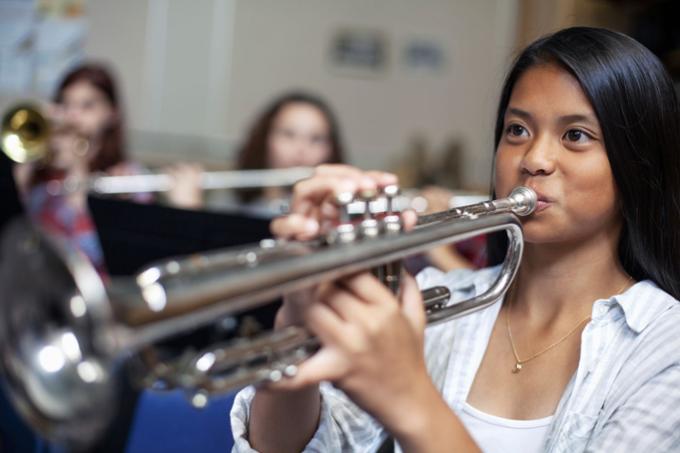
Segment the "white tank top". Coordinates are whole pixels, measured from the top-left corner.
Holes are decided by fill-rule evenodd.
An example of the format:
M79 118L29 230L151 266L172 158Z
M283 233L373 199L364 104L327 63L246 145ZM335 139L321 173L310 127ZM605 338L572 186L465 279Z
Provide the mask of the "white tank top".
M484 453L538 453L542 450L553 416L531 420L516 420L499 417L485 413L465 403L462 411L459 415L462 422L477 444Z

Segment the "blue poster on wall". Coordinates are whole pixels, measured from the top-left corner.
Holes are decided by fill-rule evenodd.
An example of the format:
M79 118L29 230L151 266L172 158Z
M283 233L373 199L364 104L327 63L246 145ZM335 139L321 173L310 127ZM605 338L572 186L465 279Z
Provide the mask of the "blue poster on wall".
M87 22L85 18L84 0L5 0L0 3L0 94L11 97L26 96L34 96L49 97L54 90L56 84L65 71L84 58L84 44L87 28Z

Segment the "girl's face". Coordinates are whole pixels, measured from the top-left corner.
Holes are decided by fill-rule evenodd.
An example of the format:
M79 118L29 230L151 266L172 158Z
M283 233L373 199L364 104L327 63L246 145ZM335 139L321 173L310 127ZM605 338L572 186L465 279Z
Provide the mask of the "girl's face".
M117 115L116 110L111 104L103 93L87 81L79 81L70 85L63 91L61 106L63 110L64 120L81 134L88 137L99 137L102 132L115 121Z
M72 129L66 128L61 128L53 131L50 136L51 157L50 166L53 168L66 171L71 170L78 166L86 166L90 159L90 148L89 141L79 133Z
M598 120L589 102L576 79L557 65L543 63L528 70L516 81L504 118L504 132L497 148L495 185L497 197L506 197L515 186L524 185L535 190L539 199L536 212L523 221L526 241L530 243L566 242L596 237L612 237L618 234L621 221L617 203L617 192Z
M330 159L332 150L329 137L330 127L323 113L310 104L300 103L291 103L283 107L274 118L268 138L268 151L267 160L270 168L286 168L298 166L315 166L326 162Z

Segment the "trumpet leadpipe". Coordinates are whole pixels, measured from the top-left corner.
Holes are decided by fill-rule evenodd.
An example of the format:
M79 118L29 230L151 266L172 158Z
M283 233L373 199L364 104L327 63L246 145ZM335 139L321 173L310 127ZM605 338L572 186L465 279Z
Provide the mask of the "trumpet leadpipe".
M410 209L414 210L419 215L424 215L428 210L429 204L426 198L419 194L418 190L414 189L408 189L396 196L392 201L394 210L399 211ZM460 191L453 191L448 202L449 209L481 203L485 201L489 201L489 196L480 193ZM387 211L387 203L384 197L371 202L371 209L376 212ZM360 201L355 201L349 207L349 213L353 215L357 215L362 213L364 209L364 202Z

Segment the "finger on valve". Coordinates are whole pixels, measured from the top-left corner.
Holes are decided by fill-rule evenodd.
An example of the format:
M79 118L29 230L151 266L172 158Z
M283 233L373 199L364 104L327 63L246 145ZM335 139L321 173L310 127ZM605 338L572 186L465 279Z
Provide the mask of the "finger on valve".
M397 183L397 179L395 175L388 173L376 171L365 171L346 165L335 164L337 165L324 165L317 167L312 177L296 184L293 195L292 212L306 213L311 206L320 206L335 195L344 192L356 193L361 190L369 190Z

